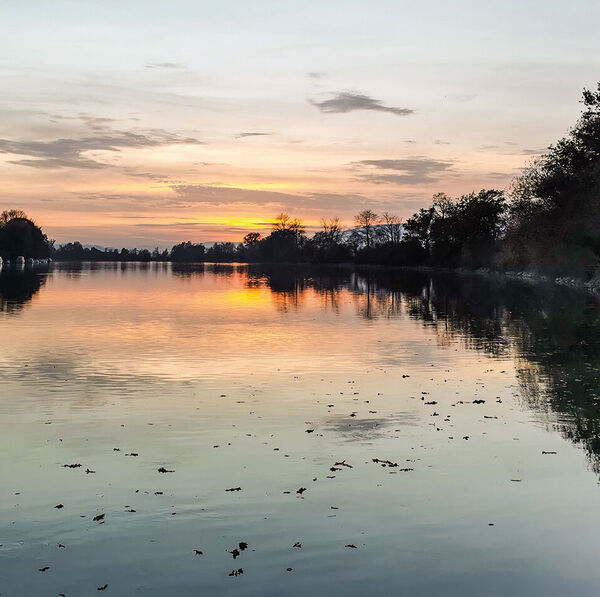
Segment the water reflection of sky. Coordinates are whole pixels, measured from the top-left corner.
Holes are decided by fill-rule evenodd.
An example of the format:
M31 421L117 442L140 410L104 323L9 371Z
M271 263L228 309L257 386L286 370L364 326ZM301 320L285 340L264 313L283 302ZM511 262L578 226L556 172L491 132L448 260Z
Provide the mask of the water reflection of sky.
M0 489L0 593L9 595L92 594L106 582L113 594L303 595L308 591L327 595L402 594L421 595L596 594L600 581L595 563L600 524L595 469L597 351L593 331L598 319L587 297L476 279L432 278L426 275L236 266L99 265L75 271L59 265L49 274L16 281L0 274L1 475L5 481ZM227 552L242 539L252 547L235 561ZM399 467L383 467L372 459L393 460ZM229 570L244 567L244 576L229 578ZM107 521L100 526L90 518L104 512ZM64 463L82 463L82 469L65 469ZM159 466L176 472L158 474Z

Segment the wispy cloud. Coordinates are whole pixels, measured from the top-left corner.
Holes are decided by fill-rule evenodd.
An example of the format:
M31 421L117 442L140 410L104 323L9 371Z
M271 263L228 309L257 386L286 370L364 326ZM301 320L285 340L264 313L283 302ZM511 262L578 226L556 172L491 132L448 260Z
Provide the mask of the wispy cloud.
M514 155L537 156L541 155L547 152L549 148L530 148L518 149L514 146L518 144L511 142L506 142L502 145L494 144L480 146L478 150L485 151L491 151L505 155ZM507 150L506 146L513 147L513 149Z
M273 135L273 133L267 132L242 132L235 136L236 139L246 138L247 137L264 136L268 136Z
M172 178L169 175L152 172L140 171L130 167L125 166L120 168L120 171L129 176L136 178L143 178L143 179L166 183L169 182L173 182Z
M523 149L520 153L523 155L541 155L545 153L548 149L549 148L542 148L534 149L536 148L531 148L529 149Z
M452 162L420 157L406 159L377 159L354 162L350 165L362 171L359 176L363 180L379 184L389 183L396 184L424 184L437 181L441 173L448 172L453 166Z
M218 206L241 204L279 207L291 210L298 209L323 210L340 210L345 212L349 209L361 208L368 202L365 197L356 194L316 193L306 195L258 189L246 189L235 187L223 187L211 185L195 184L174 184L169 186L176 195L178 201L181 205L204 204Z
M117 121L112 118L89 115L90 114L81 113L76 116L68 116L57 114L50 115L53 122L57 120L76 120L81 121L94 131L102 131L107 129L113 123Z
M390 113L401 116L406 116L414 113L413 109L388 106L384 105L382 101L363 94L348 92L338 92L331 98L320 102L315 100L309 99L308 101L323 112L328 113L346 113L359 110L364 110L384 112Z
M62 138L50 141L16 141L4 139L0 139L0 153L28 156L24 159L12 160L11 163L36 168L76 168L95 169L109 166L110 165L85 156L86 152L93 151L111 151L116 152L126 148L143 148L182 144L203 144L195 138L186 137L160 130L154 130L144 133L137 133L125 131L115 131L108 134L78 138Z
M171 181L166 190L162 188L151 192L135 193L98 193L94 192L73 194L77 199L76 209L83 211L98 211L114 213L145 213L147 209L156 208L179 214L183 210L200 206L208 211L214 209L219 213L230 207L237 210L243 207L255 208L258 213L264 213L265 209L274 214L283 210L296 214L311 214L318 217L334 215L347 216L368 207L373 209L390 210L390 201L382 201L359 194L345 193L315 193L299 194L269 190L217 186L212 184L187 183ZM411 203L411 199L401 202Z
M167 62L158 62L148 63L144 66L147 68L174 69L187 69L187 64L180 62L171 62L165 61Z
M508 180L515 175L513 174L515 173L512 174L504 172L489 172L486 176L493 179L502 180Z
M268 190L216 186L190 183L191 184L173 184L169 186L175 195L168 197L163 194L161 198L154 198L161 206L176 210L199 206L222 209L232 206L250 207L262 212L267 209L275 213L283 210L295 214L311 214L318 217L334 215L345 217L368 207L377 210L397 209L398 205L391 205L389 201L376 199L355 193L314 193L298 194ZM150 200L147 196L140 200ZM402 204L411 202L403 200Z

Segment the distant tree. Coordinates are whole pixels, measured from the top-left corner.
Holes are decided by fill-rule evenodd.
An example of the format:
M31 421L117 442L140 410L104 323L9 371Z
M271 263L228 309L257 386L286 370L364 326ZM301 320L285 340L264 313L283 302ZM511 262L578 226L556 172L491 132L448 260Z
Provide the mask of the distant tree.
M321 221L322 229L316 232L311 239L309 239L304 248L305 254L311 261L333 263L348 262L352 260L352 251L350 246L343 242L343 228L338 217L331 219L324 219Z
M262 238L260 233L254 232L246 234L243 238L243 242L237 247L236 254L236 261L245 262L257 262L262 260L261 252L261 244Z
M356 231L367 249L371 248L375 240L375 235L374 228L377 224L378 218L377 214L370 209L366 209L358 213L355 217Z
M272 232L265 238L260 241L260 260L265 261L299 261L303 259L302 251L306 241L305 231L303 224L299 219L290 217L287 213L281 213L275 219L272 226Z
M430 258L433 264L443 266L457 266L459 261L460 253L460 244L458 224L459 218L456 202L444 193L438 193L434 195L432 203L432 216L429 229L429 242Z
M286 213L280 213L275 219L272 228L272 234L274 233L283 239L291 235L295 238L296 245L300 246L305 236L305 229L301 220L297 218L292 218Z
M288 231L286 230L292 231L300 235L304 234L305 231L302 223L299 219L290 217L287 213L281 212L275 219L273 223L273 231Z
M199 262L204 261L205 255L205 248L203 244L193 244L189 241L183 242L173 246L170 255L171 261L176 262Z
M460 246L460 264L464 266L475 267L495 264L500 248L499 244L506 227L506 199L503 191L483 189L477 193L471 193L460 197L457 202L455 210L457 220L456 225L456 232Z
M24 211L12 209L13 210L7 210L3 211L0 215L0 226L2 226L9 222L10 220L17 219L29 220L33 223L32 219L29 219L27 215Z
M77 241L61 245L54 251L54 258L58 260L71 261L81 261L86 260L86 255L85 250L81 243Z
M128 249L124 248L120 250L108 248L103 249L96 247L85 247L79 242L70 242L62 245L53 250L53 259L60 261L90 261L113 262L146 261L167 261L169 258L169 253L166 249L161 253L157 247L151 252L147 249Z
M472 193L453 199L442 193L435 194L430 208L423 208L406 221L404 228L406 234L403 242L406 256L412 254L419 258L420 252L417 245L426 251L430 264L448 267L465 266L476 267L494 265L499 248L499 242L506 226L506 200L502 191L484 189L476 193ZM408 249L411 242L412 248Z
M237 260L237 246L231 242L216 242L211 247L206 250L205 260L212 262L232 262Z
M243 239L243 243L245 247L248 247L256 245L261 239L261 234L256 232L253 232L246 234Z
M429 244L430 240L429 236L431 223L434 212L433 206L428 208L422 208L404 223L404 229L406 233L407 239L417 241L425 250L429 251Z
M402 220L397 216L386 212L381 216L380 221L381 236L383 242L398 243L401 241L402 235Z
M323 218L321 221L322 228L321 233L323 239L327 244L332 245L342 242L343 232L343 228L338 217L335 218L327 219Z

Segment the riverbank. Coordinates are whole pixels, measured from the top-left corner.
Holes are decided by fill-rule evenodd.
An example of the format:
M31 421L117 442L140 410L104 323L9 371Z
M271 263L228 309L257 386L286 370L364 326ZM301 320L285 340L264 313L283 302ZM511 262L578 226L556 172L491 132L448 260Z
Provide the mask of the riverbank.
M596 294L600 294L600 272L596 272L594 276L588 281L578 277L562 276L552 276L533 271L496 271L483 268L476 270L457 270L460 271L470 271L477 274L484 275L500 275L508 278L539 283L550 283L569 288L587 291Z
M472 275L512 279L526 282L551 284L585 291L600 295L600 268L593 276L589 281L579 277L563 276L554 276L535 271L526 271L500 270L489 268L479 268L475 269L463 268L453 268L429 266L389 266L366 264L339 264L352 266L357 269L391 269L437 273Z

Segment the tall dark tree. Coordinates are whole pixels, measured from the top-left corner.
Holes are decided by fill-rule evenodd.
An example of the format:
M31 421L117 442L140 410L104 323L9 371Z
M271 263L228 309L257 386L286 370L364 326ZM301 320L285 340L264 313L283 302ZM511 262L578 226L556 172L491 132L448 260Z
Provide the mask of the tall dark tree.
M511 214L505 251L505 263L511 267L532 267L590 274L600 263L600 83L596 91L585 90L583 94L583 111L578 121L565 137L549 148L515 183L511 196Z
M50 241L41 229L32 220L28 219L25 213L17 210L11 210L0 213L0 256L13 261L18 255L27 258L41 259L50 257L54 240Z
M406 235L406 240L415 241L419 243L424 250L429 251L429 233L434 211L432 207L427 208L422 208L405 222L404 227Z
M456 225L457 233L460 244L460 266L477 267L495 264L500 248L500 241L506 227L506 199L503 191L483 189L477 193L470 193L459 198L456 205L456 213L457 221Z

